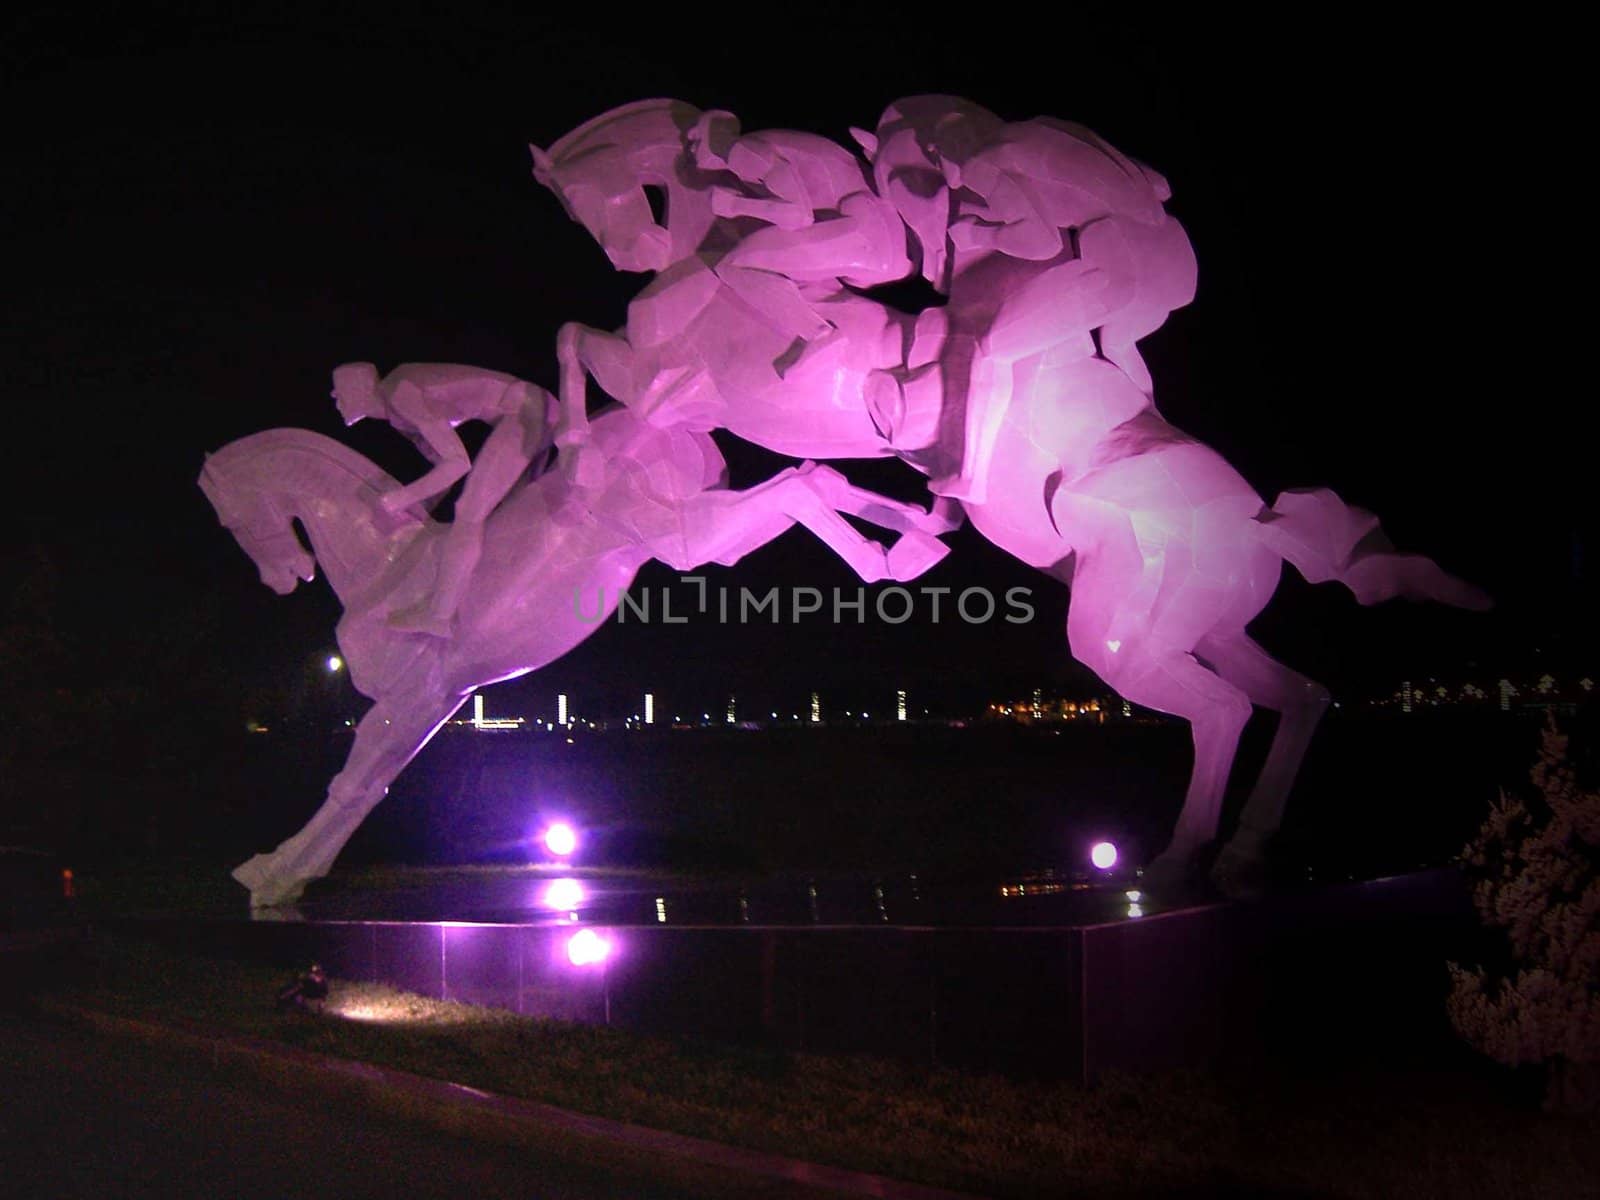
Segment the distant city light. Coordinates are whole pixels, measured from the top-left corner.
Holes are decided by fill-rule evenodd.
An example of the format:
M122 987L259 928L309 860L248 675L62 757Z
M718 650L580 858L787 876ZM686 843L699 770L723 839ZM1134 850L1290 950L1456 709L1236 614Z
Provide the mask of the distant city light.
M548 828L544 835L544 844L551 854L559 858L566 858L574 853L577 843L576 834L570 825L563 823L556 823Z
M1094 844L1090 851L1090 860L1094 867L1101 870L1108 870L1116 864L1118 857L1117 847L1109 841L1104 841Z
M569 961L576 967L603 963L609 955L612 948L611 943L589 928L584 928L577 931L567 942L567 953Z
M896 694L897 699L896 708L896 720L902 722L907 721L907 694L905 690L898 690Z
M564 727L568 725L568 698L566 694L558 694L557 703L557 725Z
M820 697L818 693L813 691L810 698L810 721L818 724L821 720L821 712Z
M343 669L345 663L339 655L332 655L326 661L326 668L331 673L336 673Z
M578 880L571 878L561 878L553 881L546 887L539 900L544 907L556 911L570 911L580 906L585 900L584 889Z
M654 724L655 717L654 706L654 698L653 693L646 692L644 696L644 710L643 717L645 725L650 725Z

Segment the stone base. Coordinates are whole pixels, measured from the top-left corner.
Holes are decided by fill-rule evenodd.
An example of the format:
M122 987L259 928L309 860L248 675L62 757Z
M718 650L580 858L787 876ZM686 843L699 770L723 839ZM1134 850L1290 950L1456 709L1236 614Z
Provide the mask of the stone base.
M1087 1081L1106 1071L1203 1066L1223 1058L1415 1045L1417 1038L1444 1034L1445 960L1471 932L1473 914L1459 873L1442 869L1095 924L1010 927L655 925L606 927L615 949L606 966L572 967L565 946L579 925L353 921L171 923L186 943L297 967L314 958L335 978L376 981L432 997L501 1007L526 1014L723 1041L829 1052L856 1052Z

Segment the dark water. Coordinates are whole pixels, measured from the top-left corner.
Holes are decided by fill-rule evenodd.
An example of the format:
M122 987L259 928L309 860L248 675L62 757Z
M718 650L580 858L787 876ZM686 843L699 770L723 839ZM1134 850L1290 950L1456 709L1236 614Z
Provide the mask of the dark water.
M1053 868L1067 876L1086 867L1087 847L1101 837L1116 842L1126 861L1142 861L1163 845L1186 786L1191 754L1186 725L1121 723L1047 730L1015 726L618 732L586 735L444 732L415 761L358 833L342 863L523 863L536 856L531 843L544 822L562 817L585 831L577 864L726 872L743 876L828 873L873 878L997 878ZM1278 850L1285 859L1328 878L1385 873L1448 860L1477 828L1499 788L1525 786L1540 729L1538 715L1494 713L1359 717L1333 711L1314 742L1289 807ZM346 745L337 738L309 754L262 737L248 766L235 836L240 850L266 848L291 833L315 806ZM1271 720L1260 716L1244 737L1224 822L1233 820L1270 740Z

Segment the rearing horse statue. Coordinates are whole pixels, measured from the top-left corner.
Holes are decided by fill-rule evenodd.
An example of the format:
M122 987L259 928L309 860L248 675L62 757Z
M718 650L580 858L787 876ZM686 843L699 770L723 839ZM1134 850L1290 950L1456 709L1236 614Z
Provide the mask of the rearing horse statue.
M600 116L535 156L535 172L623 270L656 271L615 334L569 324L559 336L564 422L581 426L587 370L609 394L663 427L722 428L782 454L821 457L896 457L935 479L937 521L957 524L963 512L989 541L1071 587L1066 634L1071 653L1126 699L1188 720L1196 747L1193 770L1172 840L1146 874L1153 887L1189 874L1200 850L1217 835L1223 796L1242 730L1255 704L1281 716L1267 759L1214 873L1228 886L1249 887L1329 696L1325 688L1272 659L1246 632L1274 593L1285 560L1314 582L1339 580L1365 605L1398 595L1481 610L1489 598L1425 558L1395 551L1372 516L1325 489L1286 492L1270 507L1221 456L1164 421L1136 343L1194 295L1194 258L1183 230L1164 210L1167 181L1081 128L1046 119L1009 125L967 101L932 95L891 104L875 133L853 131L872 161L855 165L865 194L836 183L848 175L805 134L762 133L740 169L726 121L671 100L646 101ZM912 318L849 289L918 268L949 300ZM907 229L915 258L897 259L869 234L891 210ZM736 287L722 263L789 273L791 289ZM666 186L665 225L656 223L644 187ZM740 251L746 241L787 235L766 258ZM800 334L795 295L823 322ZM793 168L778 187L766 179L777 166ZM804 272L785 264L807 254Z
M322 806L302 829L269 853L257 855L233 871L257 908L291 903L310 880L326 874L342 847L409 761L475 689L538 669L568 652L599 627L643 564L654 557L684 571L712 562L731 564L799 523L821 538L868 583L891 576L914 577L946 551L921 529L926 512L853 487L831 468L806 462L744 492L727 489L725 463L708 434L653 427L619 406L593 420L591 448L602 471L595 487L578 488L561 472L548 472L514 490L485 522L482 553L458 612L454 635L444 639L396 629L386 615L394 608L428 602L447 529L414 504L391 514L381 500L400 485L363 456L320 434L284 428L245 437L208 456L198 482L222 521L256 564L263 582L285 595L320 566L345 608L336 636L355 688L376 701L356 726L354 743ZM854 514L902 534L890 550L858 533L839 513ZM293 528L299 519L312 546L307 550Z

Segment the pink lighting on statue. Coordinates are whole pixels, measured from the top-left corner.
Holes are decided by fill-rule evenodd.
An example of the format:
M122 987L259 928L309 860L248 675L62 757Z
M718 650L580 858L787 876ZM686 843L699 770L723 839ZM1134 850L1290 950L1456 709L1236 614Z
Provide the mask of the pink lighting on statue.
M567 943L566 950L569 961L573 966L579 967L604 963L611 953L612 943L589 928L583 928L574 933Z
M563 859L571 856L577 848L577 835L570 825L558 822L550 826L545 832L543 838L544 845L551 855Z
M1115 865L1118 859L1118 851L1116 846L1108 841L1102 841L1094 844L1090 851L1090 861L1095 868L1102 870L1109 870Z
M923 526L930 520L927 510L856 488L834 469L809 461L742 492L726 487L726 465L708 433L648 425L627 408L616 405L594 416L587 436L605 477L599 486L585 488L558 469L528 479L519 453L472 469L517 467L521 477L484 521L477 550L423 512L420 504L383 505L401 486L373 463L330 438L303 430L275 429L241 439L208 456L199 484L266 584L284 595L321 567L346 608L338 629L352 685L376 702L357 724L354 743L322 806L296 835L234 869L256 909L293 903L310 880L326 875L345 843L416 753L479 687L534 671L567 653L602 626L642 565L655 558L682 572L713 562L729 565L800 524L840 555L864 582L910 579L947 551ZM467 588L449 622L437 621L433 597L460 546L477 554ZM848 513L900 534L892 549L863 535L841 515ZM293 525L298 518L314 551L308 553Z
M408 762L479 686L536 671L573 650L615 611L620 594L652 558L680 571L734 563L801 524L866 582L914 580L949 553L940 536L967 521L991 543L1071 588L1064 633L1071 654L1129 702L1186 719L1195 747L1190 781L1170 843L1142 878L1152 890L1183 877L1215 837L1240 734L1255 705L1278 713L1273 745L1214 871L1222 882L1251 880L1329 698L1325 688L1272 659L1247 633L1276 590L1285 560L1311 582L1340 582L1364 605L1399 596L1481 610L1489 599L1424 557L1395 549L1374 517L1322 487L1284 491L1269 505L1226 460L1162 418L1138 344L1196 295L1197 263L1164 177L1080 126L1048 116L1012 122L958 97L925 94L891 103L873 130L851 129L855 150L802 130L744 130L734 114L653 98L602 113L533 155L534 174L620 270L643 276L620 330L563 324L551 349L559 394L497 371L454 364L346 364L334 370L334 398L346 421L381 420L421 451L428 465L404 485L332 438L285 428L245 437L207 457L199 485L266 585L285 595L320 566L345 607L337 637L353 687L374 700L320 809L299 832L233 871L258 908L289 903L322 874ZM929 478L929 508L867 492L818 460L895 457ZM742 492L730 489L714 429L804 462ZM921 274L947 300L914 316L861 293ZM490 427L474 460L455 429L470 420ZM434 521L429 506L459 482L453 522ZM848 515L897 534L889 547L862 535ZM587 415L591 384L618 402Z
M584 889L578 880L571 878L562 878L552 881L544 890L540 899L545 908L558 911L566 912L578 908L586 898Z

